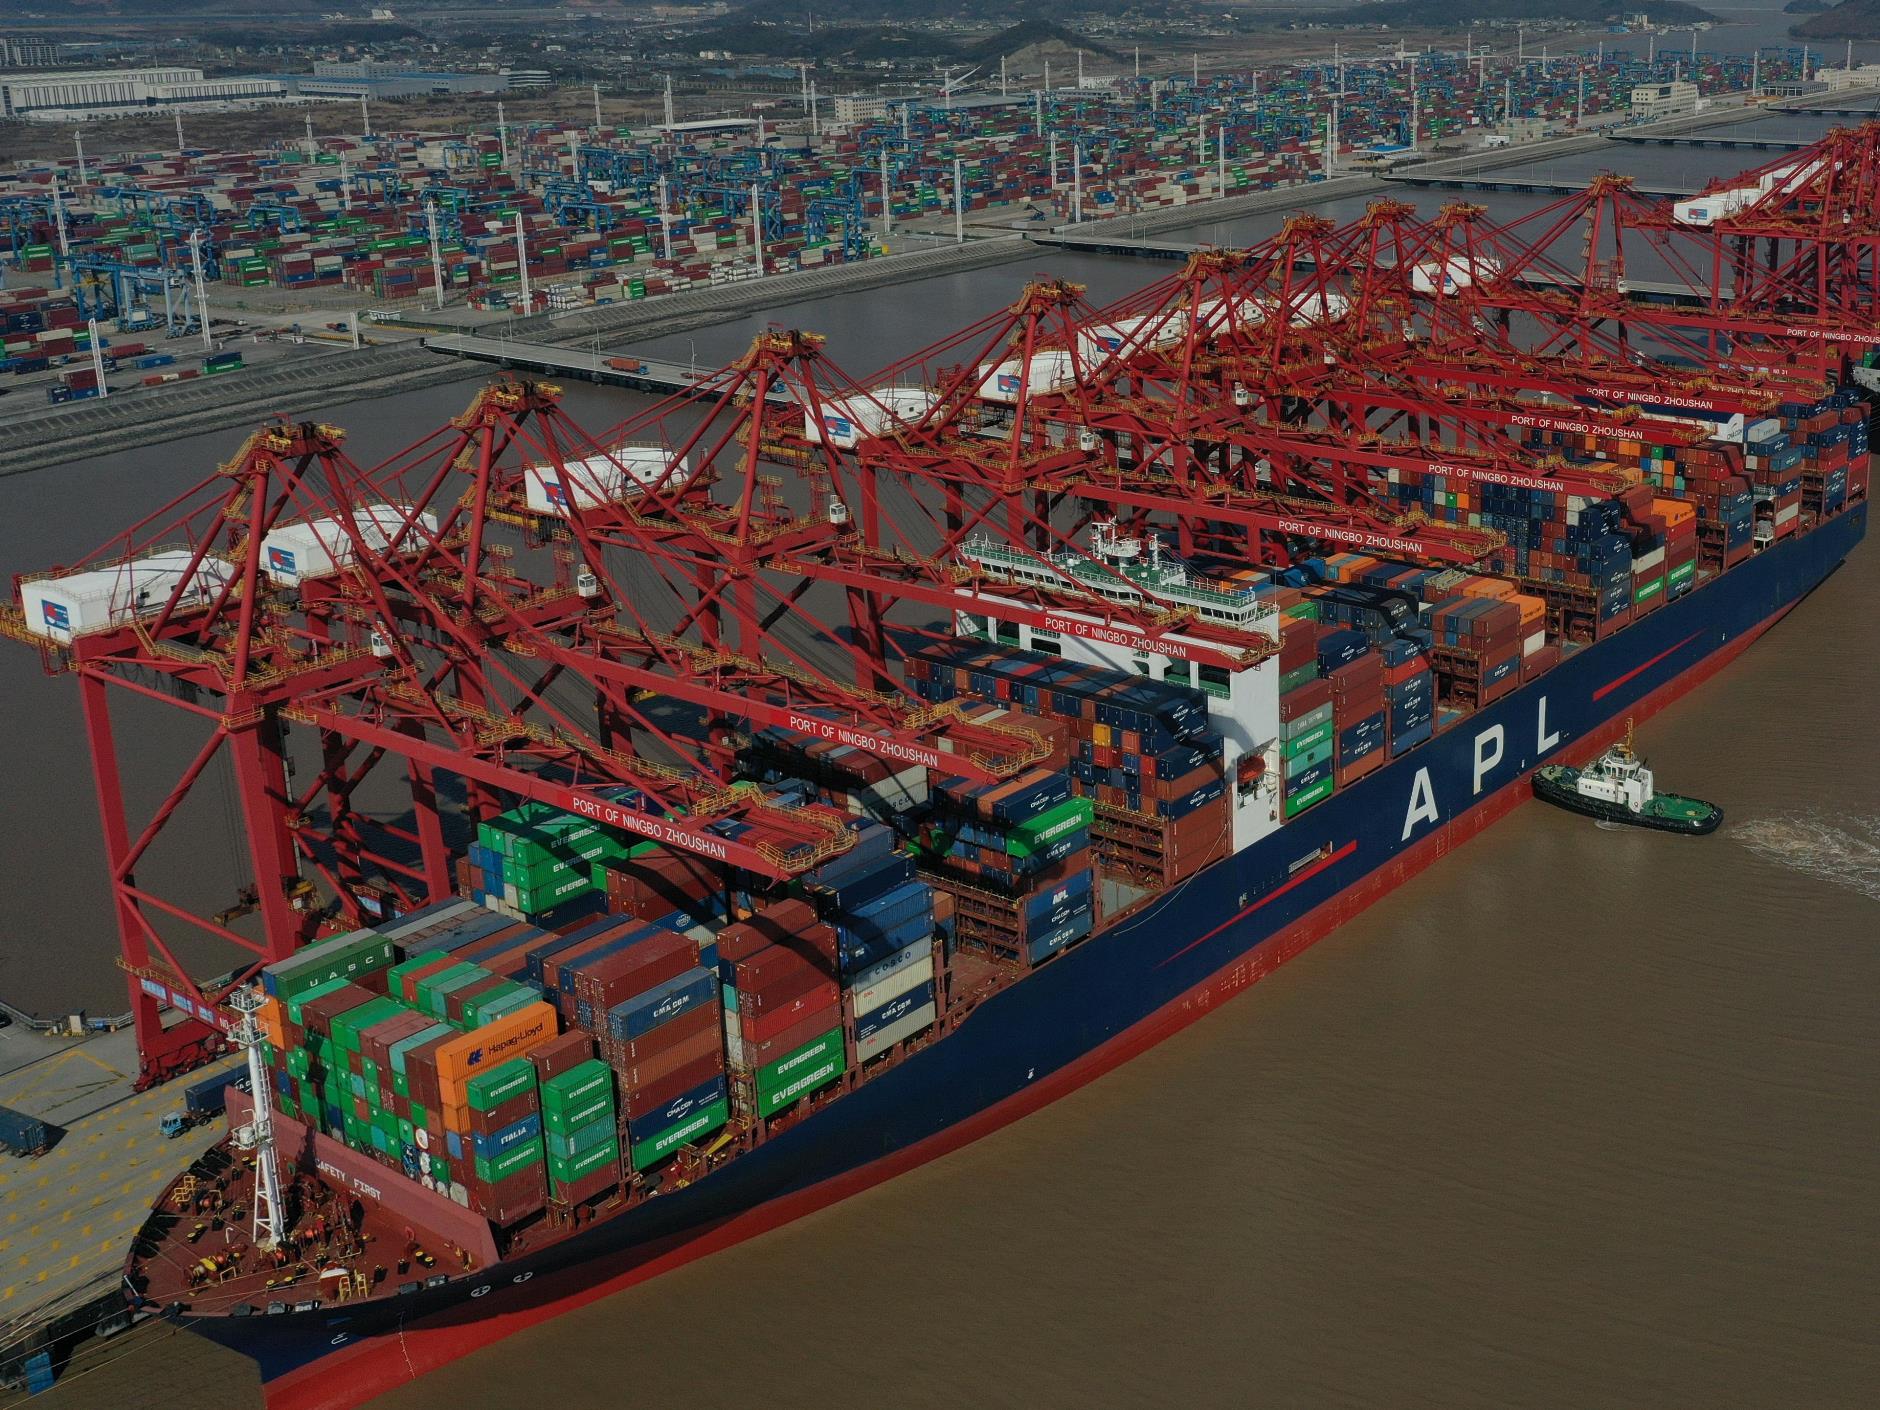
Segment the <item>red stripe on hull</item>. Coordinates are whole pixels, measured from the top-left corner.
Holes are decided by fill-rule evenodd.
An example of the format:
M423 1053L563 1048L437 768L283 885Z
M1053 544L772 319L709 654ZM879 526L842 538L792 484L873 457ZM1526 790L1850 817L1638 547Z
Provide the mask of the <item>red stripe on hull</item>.
M1697 639L1700 633L1694 633L1593 692L1592 699L1597 702L1616 690L1621 688Z
M1316 875L1356 852L1357 842L1349 842L1298 873L1286 882L1247 906L1224 922L1160 962L1157 967L1163 967L1191 951Z
M1279 967L1458 846L1498 821L1532 796L1523 778L1512 782L1395 856L1385 864L1139 1023L1027 1088L933 1137L811 1188L758 1206L704 1234L686 1235L681 1245L626 1273L585 1286L556 1301L522 1310L429 1329L419 1326L348 1347L277 1379L265 1386L268 1410L347 1410L508 1336L797 1219L981 1138L1069 1093L1154 1046ZM1640 700L1631 714L1646 719L1713 676L1792 609L1793 603ZM1590 759L1624 733L1625 721L1616 719L1565 747L1562 758Z

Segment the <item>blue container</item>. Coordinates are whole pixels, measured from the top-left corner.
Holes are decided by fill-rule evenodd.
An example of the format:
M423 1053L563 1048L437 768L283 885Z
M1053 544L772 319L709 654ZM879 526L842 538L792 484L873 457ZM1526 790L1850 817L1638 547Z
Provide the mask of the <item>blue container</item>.
M636 921L632 930L582 957L579 965L563 965L559 972L559 992L573 997L576 974L600 961L652 938L670 933L663 928Z
M709 1004L716 995L717 983L713 972L701 966L687 971L615 1006L607 1013L607 1026L611 1037L622 1040L637 1038L693 1009Z
M1284 794L1290 797L1306 792L1332 776L1333 766L1329 759L1303 771L1287 777L1284 783Z
M1317 655L1321 671L1327 672L1356 660L1368 650L1368 642L1363 633L1347 629L1329 633L1321 637L1317 645Z
M935 995L934 985L931 981L893 999L871 1012L857 1016L855 1024L855 1039L858 1043L920 1008L933 1002Z
M51 1351L38 1351L27 1357L23 1363L23 1367L26 1389L29 1395L41 1393L52 1389L54 1385L54 1371Z
M1392 758L1397 757L1420 744L1427 742L1433 736L1433 723L1427 720L1408 731L1400 732L1393 731L1390 748Z
M1434 717L1430 700L1425 698L1398 704L1393 703L1390 709L1390 732L1393 738L1399 737L1423 725L1429 724Z
M698 1111L724 1096L726 1091L725 1078L719 1074L692 1090L677 1097L658 1110L629 1120L628 1127L630 1138L637 1140L652 1136L676 1126Z
M1027 932L1051 921L1054 914L1061 911L1067 913L1077 905L1088 901L1092 890L1093 873L1088 870L1072 874L1054 886L1028 899L1024 909Z
M821 870L811 885L825 895L836 911L851 911L910 880L914 876L915 866L912 857L889 854L867 856L840 868L828 867Z
M543 983L544 964L546 960L606 933L609 929L624 924L619 916L607 916L596 920L564 936L556 938L528 952L526 973L528 981L539 986Z
M1351 756L1384 738L1388 720L1388 711L1380 710L1374 714L1356 722L1339 732L1337 739L1337 752L1340 757Z
M508 1126L488 1135L472 1133L472 1149L476 1156L488 1160L523 1142L541 1136L542 1124L540 1113L535 1112Z
M1223 796L1225 789L1224 780L1216 779L1175 799L1157 800L1157 815L1172 821L1185 817L1218 800Z
M1032 936L1027 943L1028 961L1034 965L1049 955L1090 934L1094 924L1094 909L1087 903L1061 922L1042 933Z

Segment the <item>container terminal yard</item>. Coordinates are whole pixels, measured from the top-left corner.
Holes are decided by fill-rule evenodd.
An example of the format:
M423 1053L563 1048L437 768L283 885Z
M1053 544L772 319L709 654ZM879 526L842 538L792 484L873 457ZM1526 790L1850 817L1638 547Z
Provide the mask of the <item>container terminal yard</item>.
M408 384L424 375L385 356L333 353L406 342L421 324L528 320L700 291L757 302L739 286L761 278L850 267L888 253L1106 220L1181 218L1190 207L1505 144L1510 148L1663 113L1634 96L1668 84L1692 103L1764 98L1805 82L1808 55L1655 55L1649 63L1618 49L1610 55L1407 54L1395 62L1342 62L1273 69L898 102L880 116L842 128L826 121L809 91L795 121L705 120L644 130L506 123L473 132L312 136L259 151L174 150L19 163L0 183L6 287L0 293L0 422L39 423L0 455L0 467L45 461L76 427L101 428L102 415L77 420L63 437L57 411L114 395L127 399L112 420L182 430L142 404L194 409L298 389ZM179 384L210 377L251 384L200 394Z
M253 950L272 997L252 1049L284 1148L298 1139L318 1146L358 1186L355 1156L403 1179L396 1149L407 1128L465 1152L439 1157L420 1292L499 1261L562 1248L586 1209L610 1217L757 1158L928 1049L956 1043L967 1015L1009 987L1017 991L1222 858L1259 810L1288 827L1367 775L1481 716L1505 696L1690 600L1864 521L1867 414L1849 394L1821 395L1829 379L1861 386L1873 346L1873 297L1857 260L1822 301L1803 269L1843 266L1826 252L1876 238L1846 224L1830 237L1798 233L1794 213L1873 210L1872 192L1837 187L1836 176L1870 168L1873 130L1838 135L1684 199L1646 197L1615 183L1563 202L1553 220L1502 231L1459 207L1430 222L1387 201L1349 226L1290 221L1283 236L1247 251L1191 257L1179 273L1112 308L1081 305L1075 289L1046 282L1008 312L861 381L850 381L807 338L777 334L726 370L695 369L633 353L593 353L596 379L676 391L661 407L598 436L570 423L552 387L520 380L478 394L451 428L367 469L345 459L343 434L313 422L251 436L214 483L216 538L188 505L177 519L129 529L103 556L22 591L8 631L77 673L102 720L104 684L121 666L180 682L176 703L219 722L208 749L228 748L257 790L243 800L282 889L242 900L230 919L198 919L119 881L139 1069L105 1060L97 1039L16 1065L6 1076L96 1062L108 1085L147 1082L224 1048L237 1021L219 1001L245 991L201 984L165 957L159 912ZM1221 458L1204 517L1187 516L1137 445L1176 407L1237 407L1279 391L1233 377L1234 358L1263 367L1336 345L1346 370L1298 382L1288 397L1375 398L1407 375L1476 384L1482 406L1414 402L1427 428L1341 442L1336 424L1263 432ZM1160 666L1149 713L1220 787L1197 805L1216 843L1182 831L1104 731L1072 724L1062 740L1052 712L983 684L1067 641L1122 640ZM577 935L606 944L599 916L664 917L675 896L695 920L654 943L724 982L635 965L617 978L572 971L543 1048L487 1091L454 1066L458 1033L505 1044L560 982L539 966ZM621 591L619 552L651 553L649 510L733 560L747 556L748 594L636 629L637 641L570 640ZM247 1306L272 1313L248 1265L220 1262L205 1282L163 1250L189 1244L188 1218L146 1232L132 1284L153 1310ZM663 1076L634 1077L641 1050L700 1005L712 1008L716 1094L666 1128ZM813 932L825 916L834 951L833 1042L761 1018L766 1001L799 1012L763 964L799 971L776 929ZM345 799L388 751L411 760L415 799L430 771L462 772L470 790L411 831L380 828ZM1050 900L1024 863L1056 839L1026 830L1074 802L1071 851L1041 865L1092 879L1090 921L1030 932L986 897ZM473 651L445 626L398 612L457 677L418 685L389 634L385 592L424 610L453 563L458 590L499 629ZM1421 659L1394 662L1345 598L1414 574L1420 589L1449 573ZM918 838L901 882L899 863L863 866L886 830L863 825L853 840L826 826L819 810L880 817L896 788L923 793L938 817L956 820L942 851ZM1214 744L1158 713L1233 699L1235 673L1267 665L1279 683L1272 740L1238 739L1225 720ZM984 509L1001 441L1029 467L1096 456L1112 460L1094 477L1066 463L1056 495L1105 506L1110 518L1063 518L1063 504ZM377 1212L346 1236L326 1231L314 1304L407 1295L360 1252L390 1237ZM310 1185L264 1199L257 1156L211 1155L188 1179L243 1220L298 1205L303 1217L320 1199ZM775 631L784 599L760 613L756 568L800 574L853 611L808 640ZM97 622L85 572L110 576L175 529L198 535L187 567L171 564L157 596L121 603L108 583ZM977 612L980 653L907 638L889 627L878 600L888 593L932 608ZM862 962L878 947L930 926L925 1002L881 1018L901 996ZM263 734L311 727L327 748L291 828L278 810L282 739L254 752ZM1422 324L1425 364L1382 350L1369 281L1391 273ZM491 652L569 672L594 690L600 714L582 724L561 717L567 702L487 664ZM621 687L655 679L698 720L741 718L748 739L697 738ZM1472 321L1486 312L1529 360L1513 386L1466 351ZM1580 241L1596 227L1660 277L1617 293ZM572 1074L609 1069L608 1142L577 1125ZM871 503L862 470L958 485L958 511L904 488ZM713 912L685 857L729 863L745 877ZM1205 383L1171 372L1169 348L1202 343L1229 354ZM367 1116L334 1118L336 1073L379 1082ZM1621 603L1593 529L1635 535ZM425 1039L424 1089L387 1080L394 1047ZM1783 247L1767 269L1698 256L1760 238ZM453 508L459 487L443 473L482 464L479 505ZM1209 621L1210 593L1246 594L1247 622ZM139 821L116 844L125 870L164 821ZM1402 679L1376 689L1346 670L1373 654ZM1057 690L1109 689L1103 652ZM903 680L910 701L889 710L854 689ZM805 878L816 909L788 926L789 877ZM907 917L857 909L917 884ZM1640 337L1653 359L1614 359L1613 328ZM493 1225L500 1244L449 1221L452 1202ZM1182 628L1138 606L1193 597ZM1174 438L1232 444L1220 423L1182 426ZM77 1114L46 1160L114 1109ZM1544 353L1506 316L1560 330ZM1071 626L1101 583L1100 632ZM920 566L939 543L968 577ZM268 583L267 625L238 607ZM778 538L816 526L839 551ZM687 663L701 685L677 685L661 668ZM1265 564L1239 588L1224 564ZM1146 410L1116 380L1167 400ZM480 819L472 840L452 834L460 818ZM700 590L677 566L673 596ZM295 1000L337 994L332 1013ZM1701 277L1728 268L1728 287Z

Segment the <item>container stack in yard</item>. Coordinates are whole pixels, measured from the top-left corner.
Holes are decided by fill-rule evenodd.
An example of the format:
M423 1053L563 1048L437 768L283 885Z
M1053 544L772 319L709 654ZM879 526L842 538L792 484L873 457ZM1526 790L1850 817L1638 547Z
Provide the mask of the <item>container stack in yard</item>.
M516 309L523 275L515 222L522 221L534 311L601 300L626 301L772 272L869 258L884 251L880 156L889 153L888 211L901 223L952 215L954 161L963 173L959 204L967 213L1030 212L1057 221L1165 208L1322 177L1330 110L1341 89L1338 160L1400 148L1413 137L1428 144L1488 130L1512 115L1564 131L1577 118L1627 110L1633 86L1671 77L1671 55L1650 65L1617 50L1602 57L1483 69L1457 55L1423 54L1416 63L1320 64L1210 75L1205 81L1124 79L1105 89L1054 91L1035 102L944 107L916 100L902 123L899 114L816 136L771 130L761 156L746 136L532 128L520 158L526 181L503 169L494 132L323 137L313 153L298 148L109 156L89 163L89 186L64 170L66 234L75 255L187 276L190 258L170 236L162 201L187 203L212 271L227 289L344 290L385 303L428 296L432 286L426 192L441 189L439 245L445 287L485 309ZM33 371L37 359L70 357L85 345L69 279L0 293L0 370ZM22 200L15 268L50 277L59 258L48 163L0 179L0 196ZM1695 77L1704 94L1748 90L1751 61L1739 56L1704 56ZM763 187L765 272L756 269L747 188ZM107 309L122 330L163 322L163 309ZM1793 76L1796 57L1766 55L1760 67L1765 84ZM85 191L133 190L150 196L125 208ZM657 199L658 173L668 175L668 208ZM455 162L452 147L469 147L472 163Z

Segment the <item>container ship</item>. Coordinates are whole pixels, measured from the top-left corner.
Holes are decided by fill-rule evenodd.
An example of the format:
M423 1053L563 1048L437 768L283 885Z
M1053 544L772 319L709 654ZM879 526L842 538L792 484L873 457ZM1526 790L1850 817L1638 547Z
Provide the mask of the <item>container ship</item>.
M257 1361L272 1405L351 1405L502 1334L775 1225L959 1145L1061 1094L1207 1012L1520 803L1542 763L1582 760L1728 662L1835 570L1866 530L1876 317L1860 273L1788 217L1861 167L1828 148L1876 140L1871 129L1742 177L1694 215L1640 201L1616 180L1547 213L1551 238L1493 225L1473 206L1427 221L1386 202L1349 227L1301 216L1265 246L1197 255L1181 273L1100 311L1061 281L862 384L840 374L812 336L768 332L735 365L596 438L575 426L543 383L499 381L445 428L374 467L353 464L336 428L280 422L256 433L200 487L78 566L21 579L5 627L80 681L140 1039L152 1078L233 1044L247 1049L252 1092L229 1091L230 1136L168 1186L126 1256L128 1296ZM202 918L137 879L148 850L218 750L231 752L254 879L228 911ZM107 697L120 686L209 722L210 739L153 817L127 817ZM1671 262L1680 242L1738 261L1726 295L1649 296L1611 275L1624 236ZM185 975L170 936L187 924L247 949L242 968L212 984ZM1801 306L1801 268L1843 271L1820 307Z

